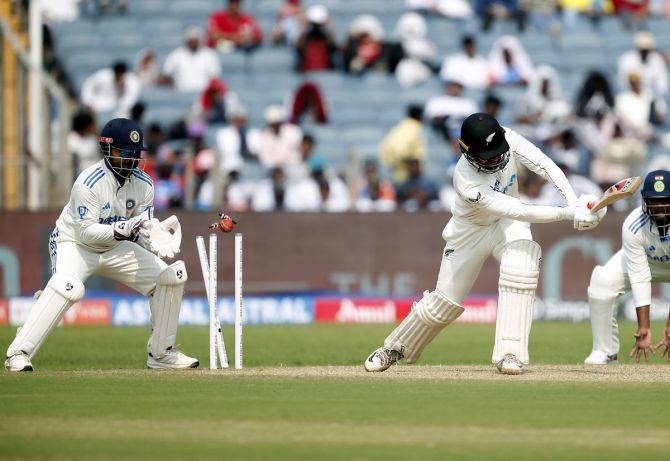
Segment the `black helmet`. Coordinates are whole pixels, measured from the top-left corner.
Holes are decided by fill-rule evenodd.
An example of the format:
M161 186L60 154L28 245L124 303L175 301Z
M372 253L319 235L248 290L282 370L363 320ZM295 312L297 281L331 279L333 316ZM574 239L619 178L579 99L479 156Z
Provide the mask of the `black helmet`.
M505 137L505 131L499 124L495 118L485 113L476 113L467 117L464 121L461 128L461 136L458 142L460 146L461 151L465 156L467 160L481 172L492 173L502 170L507 164L509 160L509 145ZM499 159L495 162L491 163L487 162L494 159Z
M134 121L122 118L117 118L106 123L101 132L99 142L103 156L112 170L122 177L129 177L133 169L137 167L142 157L142 153L145 149L143 143L143 134L140 125ZM115 148L120 150L120 158L124 159L123 161L111 161L112 155L111 148ZM131 161L124 160L129 158Z
M643 200L643 212L658 226L659 234L663 237L667 236L670 225L670 172L665 170L655 170L646 175L641 192Z

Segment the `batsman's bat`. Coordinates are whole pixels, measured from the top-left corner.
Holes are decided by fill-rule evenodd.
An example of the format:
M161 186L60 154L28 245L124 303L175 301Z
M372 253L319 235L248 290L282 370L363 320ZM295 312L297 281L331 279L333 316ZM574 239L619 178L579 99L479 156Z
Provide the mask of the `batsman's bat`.
M588 207L592 213L596 212L601 209L610 205L619 200L632 196L639 188L643 182L643 178L638 176L624 179L618 182L607 189L600 198L592 202L589 202Z

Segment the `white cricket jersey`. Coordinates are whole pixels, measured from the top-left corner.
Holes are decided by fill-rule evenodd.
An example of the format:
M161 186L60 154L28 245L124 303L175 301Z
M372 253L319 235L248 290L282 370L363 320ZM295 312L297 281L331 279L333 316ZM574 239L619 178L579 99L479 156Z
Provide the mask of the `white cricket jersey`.
M666 273L670 270L670 237L661 237L656 226L647 214L642 211L642 207L638 207L629 214L622 226L623 260L624 270L628 275L636 307L651 305L651 283L653 274Z
M113 173L103 159L80 173L74 184L69 201L63 209L56 223L56 242L72 241L93 251L104 252L116 246L120 242L114 239L113 223L124 220L146 213L149 220L153 217L154 188L151 178L140 169L135 169L121 187Z
M457 197L451 211L454 219L462 223L478 226L487 226L503 218L507 218L532 223L551 222L566 219L568 215L566 209L561 207L529 205L522 202L519 198L518 185L517 162L520 162L532 171L554 184L557 189L567 202L575 202L577 198L566 176L541 150L512 129L504 127L506 139L510 147L510 159L505 168L492 174L478 171L464 156L460 158L455 169L453 182Z

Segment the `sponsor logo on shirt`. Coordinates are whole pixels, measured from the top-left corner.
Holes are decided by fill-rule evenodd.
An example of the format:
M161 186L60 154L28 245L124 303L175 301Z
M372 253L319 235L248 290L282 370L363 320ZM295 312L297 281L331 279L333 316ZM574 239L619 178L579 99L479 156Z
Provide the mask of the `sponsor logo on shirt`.
M102 210L111 209L110 203L108 201L103 208L102 209Z
M506 194L508 190L512 187L516 179L516 174L513 174L510 178L509 182L506 186L502 187L502 183L500 178L497 178L495 183L493 187L492 187L494 191L500 192L504 194Z
M124 216L120 216L116 215L117 216L112 216L105 218L99 218L99 224L112 224L119 221L124 221L128 219Z

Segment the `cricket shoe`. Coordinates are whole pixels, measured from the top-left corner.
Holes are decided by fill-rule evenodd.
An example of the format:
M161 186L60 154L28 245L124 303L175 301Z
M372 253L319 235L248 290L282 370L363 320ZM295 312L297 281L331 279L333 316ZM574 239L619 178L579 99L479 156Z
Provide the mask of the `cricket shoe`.
M503 374L512 375L518 375L524 373L524 365L515 355L511 354L506 354L496 365L499 372Z
M404 357L401 352L381 347L370 354L370 355L366 360L364 364L365 370L369 372L381 372L387 370L392 365Z
M199 364L198 359L190 357L178 350L170 347L162 357L154 357L150 352L147 361L147 368L152 369L180 369L197 368Z
M584 360L584 364L591 365L611 365L618 364L618 359L617 354L609 355L602 351L595 350L590 353L590 355Z
M33 372L33 367L28 355L20 351L9 357L8 356L5 362L5 367L8 371L13 372Z

